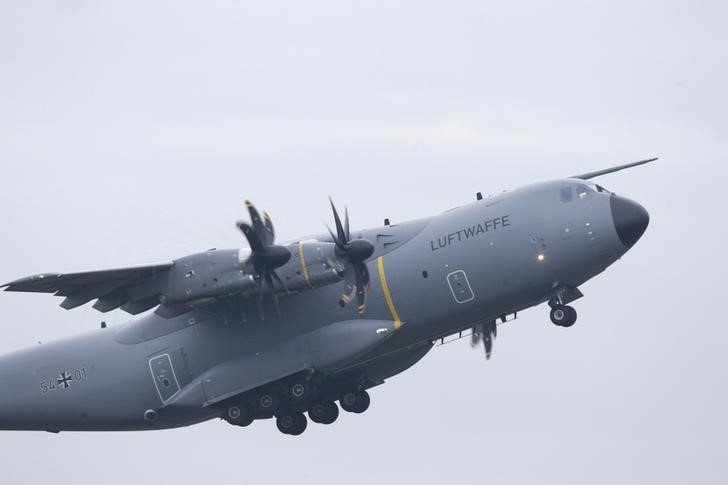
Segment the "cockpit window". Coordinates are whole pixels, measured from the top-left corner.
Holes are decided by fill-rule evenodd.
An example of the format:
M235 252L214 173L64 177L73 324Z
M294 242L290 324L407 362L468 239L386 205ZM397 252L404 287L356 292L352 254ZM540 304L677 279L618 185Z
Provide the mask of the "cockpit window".
M593 191L587 186L582 184L578 184L576 188L576 192L578 199L585 199Z
M571 202L573 197L572 188L570 187L565 187L560 190L560 193L561 201L565 203L570 202Z

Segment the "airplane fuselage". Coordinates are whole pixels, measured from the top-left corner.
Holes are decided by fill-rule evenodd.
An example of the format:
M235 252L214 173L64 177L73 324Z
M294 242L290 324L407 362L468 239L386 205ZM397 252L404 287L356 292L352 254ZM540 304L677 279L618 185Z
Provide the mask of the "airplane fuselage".
M645 209L578 179L565 179L529 186L465 205L426 219L353 232L353 238L362 237L372 242L376 249L367 264L372 279L365 314L359 314L355 305L340 306L341 285L335 283L280 296L280 317L266 299L264 315L259 312L256 298L241 297L227 304L203 306L169 319L150 313L130 323L0 356L0 430L134 430L178 427L221 416L221 405L237 394L247 393L291 374L319 372L313 362L323 362L316 344L335 337L328 329L340 322L382 322L384 338L351 350L352 359L330 359L326 372L333 384L353 381L369 388L413 365L428 352L434 340L548 301L556 301L574 294L577 288L621 257L634 242L635 224L630 213ZM294 253L290 264L306 269L305 256ZM331 343L346 348L347 339ZM317 240L331 241L328 235Z

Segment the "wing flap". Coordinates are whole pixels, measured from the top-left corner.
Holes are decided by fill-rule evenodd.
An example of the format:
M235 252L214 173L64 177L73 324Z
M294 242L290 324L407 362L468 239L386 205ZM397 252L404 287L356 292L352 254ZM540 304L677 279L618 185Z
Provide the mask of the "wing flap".
M103 313L106 313L120 307L127 302L128 299L122 287L98 299L93 308Z
M82 296L70 296L66 297L60 305L63 309L69 310L83 305L93 300L94 296Z

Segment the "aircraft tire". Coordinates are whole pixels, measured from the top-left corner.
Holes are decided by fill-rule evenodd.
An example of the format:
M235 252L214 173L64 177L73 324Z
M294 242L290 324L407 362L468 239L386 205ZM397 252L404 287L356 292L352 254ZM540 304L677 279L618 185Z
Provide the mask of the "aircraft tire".
M551 322L558 326L567 327L571 326L576 322L577 316L577 312L573 307L561 305L556 305L551 309L550 316Z
M290 383L286 388L286 394L288 399L293 402L307 402L313 400L316 394L316 389L313 383L308 380L297 380Z
M369 407L370 401L369 394L365 391L349 390L342 393L339 400L341 408L348 412L357 413L362 413Z
M307 418L301 413L293 414L285 413L276 417L276 423L277 427L282 433L295 436L300 435L307 428Z
M236 403L225 408L222 416L225 421L230 424L243 427L250 425L254 420L253 415L246 403Z
M344 411L349 412L353 412L356 404L358 391L354 390L347 390L342 392L339 398L339 404Z
M254 406L257 413L262 416L273 416L279 409L281 402L279 395L273 391L264 391L257 394L254 402Z
M572 307L571 306L568 306L564 307L567 312L567 321L562 325L565 327L570 327L576 323L577 318L577 314L576 310Z
M309 419L316 423L329 425L333 423L338 418L339 410L335 402L331 401L320 401L311 405L308 411Z
M365 412L369 408L370 404L370 395L365 391L363 390L359 392L358 399L353 412L359 414Z
M301 434L306 430L307 426L307 417L302 413L298 413L300 414L295 415L296 425L294 429L291 433L291 435L297 436Z

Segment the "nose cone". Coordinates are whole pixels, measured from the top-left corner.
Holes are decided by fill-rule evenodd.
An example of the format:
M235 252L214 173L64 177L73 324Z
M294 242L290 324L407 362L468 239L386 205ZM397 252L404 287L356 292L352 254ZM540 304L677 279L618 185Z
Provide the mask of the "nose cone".
M649 222L649 214L641 205L629 199L613 195L610 201L611 211L615 228L618 235L621 241L627 248L631 248L639 239L645 231Z

